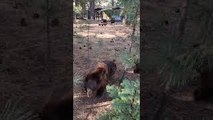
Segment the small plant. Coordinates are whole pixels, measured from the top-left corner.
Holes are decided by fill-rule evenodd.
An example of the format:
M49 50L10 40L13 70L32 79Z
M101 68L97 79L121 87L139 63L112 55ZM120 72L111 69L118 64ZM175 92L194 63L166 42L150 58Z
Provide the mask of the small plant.
M97 119L100 120L139 120L140 118L140 84L139 80L134 81L126 79L121 83L121 87L113 86L115 85L109 86L107 86L107 91L112 98L113 98L112 103L112 109L109 111L105 113L101 114L101 116Z

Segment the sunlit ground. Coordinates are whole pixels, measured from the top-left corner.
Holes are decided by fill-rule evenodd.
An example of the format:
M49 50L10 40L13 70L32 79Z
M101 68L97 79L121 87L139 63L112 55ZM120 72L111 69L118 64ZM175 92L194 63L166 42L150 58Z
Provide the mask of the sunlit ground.
M74 24L75 32L77 32L77 34L81 36L86 37L89 35L89 37L94 37L102 39L110 39L118 37L122 37L124 38L128 36L128 35L131 31L131 30L126 28L122 23L117 23L112 25L109 23L105 26L99 26L97 21L97 23L89 24ZM88 25L89 27L89 34L88 31ZM97 39L91 39L94 40L99 40ZM76 28L77 26L77 30Z

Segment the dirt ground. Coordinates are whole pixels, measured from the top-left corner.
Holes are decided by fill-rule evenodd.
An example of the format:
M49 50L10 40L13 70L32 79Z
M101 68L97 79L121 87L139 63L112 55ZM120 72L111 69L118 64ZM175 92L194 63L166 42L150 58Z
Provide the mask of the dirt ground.
M112 81L112 84L118 85L118 80L122 74L123 66L119 60L118 55L124 50L129 48L130 44L130 40L129 36L131 32L130 28L123 25L122 23L108 24L105 26L99 26L97 21L90 21L89 28L89 33L88 30L88 25L86 21L77 21L74 25L74 34L75 32L74 41L74 74L84 76L92 69L93 69L98 61L107 60L111 60L115 59L117 66L117 70ZM106 93L102 98L89 98L91 99L86 98L86 94L82 92L82 88L81 84L74 85L74 120L94 120L101 113L111 108L111 98L108 97ZM125 76L131 79L139 79L139 75L129 73ZM89 54L87 45L88 35L89 37L89 42L91 45L92 49L89 49ZM99 45L100 41L102 41L102 46Z

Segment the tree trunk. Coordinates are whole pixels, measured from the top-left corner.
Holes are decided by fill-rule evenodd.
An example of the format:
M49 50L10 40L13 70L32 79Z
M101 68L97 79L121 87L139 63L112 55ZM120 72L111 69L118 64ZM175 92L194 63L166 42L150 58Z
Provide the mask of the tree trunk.
M91 15L89 10L87 11L88 19L92 18L91 17Z
M95 10L94 12L95 8L95 0L90 0L90 4L89 13L89 19L93 19L94 21L95 17Z
M114 7L114 0L111 0L112 7Z
M137 23L137 19L138 15L140 9L138 8L140 8L139 5L136 9L135 18L133 22L133 28L131 36L131 44L129 50L129 55L131 52L132 46L134 42L134 37Z
M77 7L80 3L80 0L75 0L75 4Z

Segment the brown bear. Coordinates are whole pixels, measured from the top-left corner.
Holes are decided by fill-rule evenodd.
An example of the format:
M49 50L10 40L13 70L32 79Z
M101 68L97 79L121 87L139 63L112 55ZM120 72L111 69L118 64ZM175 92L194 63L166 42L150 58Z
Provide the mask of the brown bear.
M97 97L101 97L103 94L109 81L113 75L114 75L117 68L116 63L115 65L114 61L102 61L104 62L99 62L96 66L95 70L91 72L85 77L84 82L84 88L87 93L88 98L89 97L92 97L96 96Z
M47 102L48 103L45 103L40 111L39 117L40 115L41 120L69 120L73 119L73 94L72 87L71 87L64 86L52 92L54 94L52 94Z

